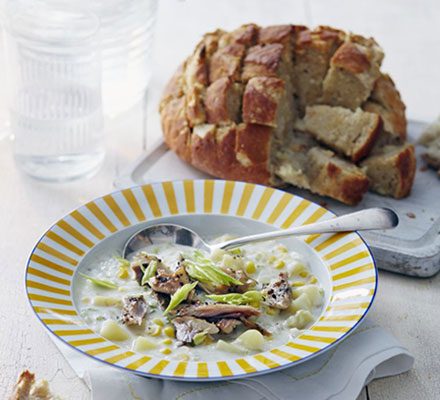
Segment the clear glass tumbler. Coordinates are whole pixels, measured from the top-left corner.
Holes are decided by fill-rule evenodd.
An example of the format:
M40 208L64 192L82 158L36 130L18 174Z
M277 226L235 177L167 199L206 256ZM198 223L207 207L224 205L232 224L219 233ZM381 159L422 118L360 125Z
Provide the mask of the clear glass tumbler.
M153 35L157 14L158 0L75 0L75 5L89 10L100 19L100 39L102 70L103 113L106 117L115 118L137 105L144 97L151 74L152 66ZM40 0L47 4L62 7L71 5L73 0Z
M103 109L106 116L114 117L130 109L143 98L151 75L152 63L153 35L157 11L158 0L80 0L93 12L98 16L101 22L100 34L103 75Z
M33 177L49 181L67 181L91 175L98 170L104 158L104 142L101 85L101 65L98 39L99 19L89 10L83 10L76 7L56 7L46 4L40 0L10 0L7 9L7 35L6 42L8 58L8 69L10 96L9 100L11 128L14 138L14 148L16 161L23 170Z

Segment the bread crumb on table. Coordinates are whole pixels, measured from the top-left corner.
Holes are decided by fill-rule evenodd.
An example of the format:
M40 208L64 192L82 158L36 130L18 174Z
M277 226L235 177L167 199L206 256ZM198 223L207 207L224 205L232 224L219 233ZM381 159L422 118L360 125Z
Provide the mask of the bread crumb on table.
M40 380L36 381L35 374L28 370L24 370L20 375L15 386L14 391L9 400L62 400L61 397L52 394L50 391L48 382L45 380Z
M408 212L405 214L409 217L407 218L415 219L416 217L416 215L412 212Z

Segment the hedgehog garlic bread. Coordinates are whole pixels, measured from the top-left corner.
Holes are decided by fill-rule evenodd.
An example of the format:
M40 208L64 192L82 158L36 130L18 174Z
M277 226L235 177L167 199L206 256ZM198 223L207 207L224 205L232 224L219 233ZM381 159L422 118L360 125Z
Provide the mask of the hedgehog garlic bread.
M410 194L416 167L414 147L406 142L406 126L405 107L391 78L380 70L384 54L375 40L324 26L311 30L303 26L283 25L263 28L249 23L231 32L219 30L205 35L192 54L180 67L167 85L160 104L161 120L165 142L180 157L197 168L216 177L275 186L291 184L351 205L358 203L369 189L383 195L400 198Z

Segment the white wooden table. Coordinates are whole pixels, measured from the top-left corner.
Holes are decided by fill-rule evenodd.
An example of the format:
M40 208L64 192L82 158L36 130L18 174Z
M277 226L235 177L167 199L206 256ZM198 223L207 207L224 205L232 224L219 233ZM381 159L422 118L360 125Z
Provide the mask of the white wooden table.
M375 37L386 51L385 68L393 76L407 104L409 117L430 121L440 113L440 91L440 3L435 0L427 1L395 0L341 1L325 0L309 1L267 0L263 1L247 0L210 1L204 0L161 0L155 54L155 72L150 94L148 141L152 142L160 134L156 112L158 94L177 63L190 51L199 35L218 26L232 28L242 23L251 21L263 24L292 22L312 25L327 24ZM48 226L78 205L112 190L112 182L118 171L136 157L142 145L140 112L136 109L108 125L109 153L104 168L91 180L59 185L44 184L31 180L15 169L9 140L0 141L0 269L1 273L0 310L0 399L6 399L19 372L26 367L49 380L54 391L68 399L89 399L90 395L85 385L74 373L48 337L45 331L33 315L26 300L23 281L25 261L35 242ZM440 324L438 308L440 304L440 275L431 279L419 280L381 272L378 295L370 317L391 331L417 357L414 369L406 374L373 382L361 393L360 399L440 399Z

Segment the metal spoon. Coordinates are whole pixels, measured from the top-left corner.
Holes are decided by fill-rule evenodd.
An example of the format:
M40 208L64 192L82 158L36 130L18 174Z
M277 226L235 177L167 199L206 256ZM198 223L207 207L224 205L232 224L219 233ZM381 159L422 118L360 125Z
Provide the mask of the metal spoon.
M170 223L153 225L143 229L132 236L126 243L123 252L124 259L133 254L152 244L176 244L189 246L210 252L217 249L232 249L246 244L291 236L325 233L366 230L384 229L395 228L398 224L398 215L393 211L386 208L372 208L348 214L319 222L283 230L279 230L242 237L224 242L212 244L206 242L195 232L185 227Z

